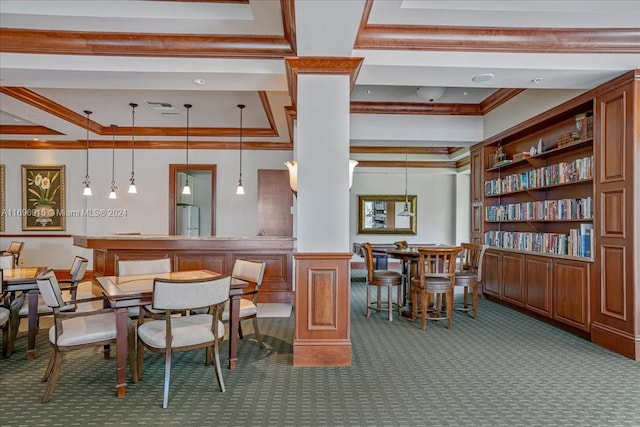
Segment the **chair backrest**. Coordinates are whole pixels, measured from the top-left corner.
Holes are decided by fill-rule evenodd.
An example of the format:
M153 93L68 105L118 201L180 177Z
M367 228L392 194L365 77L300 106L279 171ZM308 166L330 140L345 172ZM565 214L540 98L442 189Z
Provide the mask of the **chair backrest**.
M209 307L226 301L229 297L231 278L230 274L214 278L190 279L180 280L162 279L158 278L154 279L153 290L152 305L154 309L167 310L188 310Z
M373 250L371 245L368 241L362 244L363 252L363 256L365 263L365 267L367 270L367 280L372 282L373 278L374 265L373 262Z
M231 276L233 278L243 280L255 284L257 290L259 288L262 282L266 266L266 262L253 261L241 259L236 259L234 265Z
M20 256L24 246L24 242L16 241L12 241L9 246L9 248L4 252L7 254L11 254L13 257L15 266L18 266Z
M453 285L455 275L457 254L462 248L457 246L455 247L418 247L419 259L419 274L421 281L429 277L444 277L450 279Z
M478 281L481 281L482 275L482 263L485 252L487 248L487 245L468 243L461 243L461 247L462 249L460 253L458 265L459 269L468 271L477 274L478 278Z
M0 268L5 269L13 269L15 266L15 261L14 256L10 254L5 254L7 255L0 255Z
M36 278L38 288L45 303L52 308L59 308L67 304L62 297L60 288L57 279L53 270L48 270Z
M81 281L84 277L88 264L88 259L80 256L75 256L70 271L71 281L75 284Z
M160 259L152 259L128 260L118 261L118 276L139 275L165 273L171 272L171 260L168 258L162 258Z

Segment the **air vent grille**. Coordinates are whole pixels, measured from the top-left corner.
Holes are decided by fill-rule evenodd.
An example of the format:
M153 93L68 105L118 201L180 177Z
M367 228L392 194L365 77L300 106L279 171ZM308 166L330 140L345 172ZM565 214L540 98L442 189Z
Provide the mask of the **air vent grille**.
M145 101L145 102L151 109L156 110L165 111L170 110L174 110L174 106L169 102L149 101Z

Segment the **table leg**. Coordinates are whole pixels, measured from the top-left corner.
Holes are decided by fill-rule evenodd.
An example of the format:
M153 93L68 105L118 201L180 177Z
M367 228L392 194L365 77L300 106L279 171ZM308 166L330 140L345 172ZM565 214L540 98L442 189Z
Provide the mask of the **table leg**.
M125 308L116 309L116 379L117 397L120 398L125 396L127 383L126 382L126 365L128 345L127 335L128 333L128 310Z
M240 301L241 296L239 294L230 296L230 309L229 332L229 369L235 370L237 366L237 349L238 341L239 323Z
M38 298L39 292L36 288L36 290L30 290L27 295L28 301L29 312L28 319L28 336L27 359L30 360L34 360L36 356L35 350L36 340L36 336L38 325Z

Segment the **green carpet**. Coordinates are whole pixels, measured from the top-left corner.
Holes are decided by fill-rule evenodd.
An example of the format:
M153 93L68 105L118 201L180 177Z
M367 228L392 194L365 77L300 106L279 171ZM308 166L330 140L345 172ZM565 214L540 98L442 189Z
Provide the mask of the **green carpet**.
M351 297L351 338L353 346L353 365L349 368L293 368L292 363L293 318L260 318L261 331L269 348L262 351L253 340L251 322L244 323L246 339L240 342L238 371L223 370L227 393L218 392L213 370L204 366L204 351L178 354L174 360L168 410L161 409L164 368L164 356L145 352L145 379L138 384L129 384L125 399L116 399L114 393L115 359L104 361L100 348L71 353L64 359L60 379L51 401L45 405L40 403L45 387L40 378L46 366L50 349L44 328L38 335L38 358L31 363L26 360L26 333L19 334L16 351L10 358L0 360L0 425L5 426L114 426L137 425L296 426L640 426L640 364L592 344L585 340L490 301L480 300L480 317L477 321L463 314L456 314L451 331L443 323L429 323L426 331L396 315L393 322L387 322L385 313L375 313L368 319L364 317L365 291L361 271L354 271ZM227 348L225 340L222 351L225 366Z

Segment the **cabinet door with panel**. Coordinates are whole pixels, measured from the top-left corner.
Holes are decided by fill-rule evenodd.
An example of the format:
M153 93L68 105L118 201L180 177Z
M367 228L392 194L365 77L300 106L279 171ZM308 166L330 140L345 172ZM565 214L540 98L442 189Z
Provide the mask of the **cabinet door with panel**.
M493 250L486 250L484 257L483 276L483 289L485 293L497 297L501 297L501 274L502 276L500 265L500 252Z
M552 318L553 266L553 259L549 257L538 256L534 255L527 255L525 260L526 278L526 292L525 307L530 310L549 318Z
M590 317L589 309L590 273L592 263L573 260L563 259L555 259L553 272L554 282L554 301L553 318L567 324L586 331L590 329L589 321Z
M519 306L524 306L524 292L525 288L524 273L524 254L518 253L503 252L501 256L502 280L502 298L506 301Z

